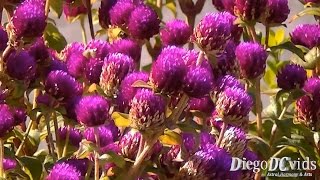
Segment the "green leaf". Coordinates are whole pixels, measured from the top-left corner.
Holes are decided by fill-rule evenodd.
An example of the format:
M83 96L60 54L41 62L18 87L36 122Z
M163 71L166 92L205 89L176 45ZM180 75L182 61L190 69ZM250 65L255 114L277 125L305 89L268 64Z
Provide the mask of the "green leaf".
M320 16L320 8L318 7L310 7L312 8L307 8L295 15L291 18L289 22L291 22L302 16L307 15Z
M47 23L47 26L44 33L45 40L48 42L48 46L58 51L59 53L67 44L67 42L63 35L60 33L56 26L51 23Z
M270 147L267 142L263 139L257 136L249 134L247 137L248 141L248 145L252 148L256 150L262 157L263 155L263 159L269 159L269 158L271 155L271 151Z
M173 0L166 0L166 4L165 5L173 14L175 18L177 17L176 4L177 3Z
M177 133L171 130L165 130L164 135L161 135L159 138L159 139L162 144L173 145L179 145L183 142L182 141L180 134Z
M263 77L263 79L267 85L271 88L276 88L277 86L277 84L275 80L276 78L276 74L271 70L273 69L268 68L267 69Z
M24 172L29 175L30 179L33 180L37 180L41 179L41 177L43 169L41 161L34 157L26 156L22 157L17 157L23 167Z
M297 56L303 60L304 60L304 54L302 50L295 46L292 42L288 41L286 42L276 46L271 47L269 48L273 51L280 49L285 49L290 51L297 55Z
M130 118L129 120L129 115L127 114L122 113L118 112L113 112L112 114L112 118L114 121L116 126L119 127L129 127L131 123Z
M125 166L126 162L124 158L124 157L119 155L114 152L110 151L108 151L108 152L100 156L99 159L100 160L104 161L109 162L115 163L117 167L123 168Z
M50 6L50 7L56 14L58 18L60 18L62 14L63 10L62 4L63 4L62 0L51 0L50 2L49 0Z
M311 49L304 57L305 62L301 59L297 58L292 58L292 60L293 62L302 66L307 69L313 69L317 66L316 65L320 60L320 49L317 47L315 47Z

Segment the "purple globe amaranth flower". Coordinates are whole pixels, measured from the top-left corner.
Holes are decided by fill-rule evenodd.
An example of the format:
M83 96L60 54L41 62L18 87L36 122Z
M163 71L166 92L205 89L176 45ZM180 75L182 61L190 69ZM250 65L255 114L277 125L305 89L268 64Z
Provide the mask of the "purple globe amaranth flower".
M160 38L162 42L165 46L169 45L182 46L188 42L192 33L192 31L191 27L182 20L179 19L176 19L166 22L165 26L160 32Z
M132 87L133 84L139 80L142 81L147 82L149 78L149 76L147 73L143 72L135 72L128 74L123 80L119 88L119 92L117 96L117 100L116 101L118 108L121 112L128 113L129 110L131 106L131 101L134 97L138 90L142 88L140 88Z
M217 54L217 64L214 68L213 66L215 76L217 77L226 75L230 75L234 76L238 78L240 73L239 70L238 61L237 63L235 52L237 45L234 41L231 41L229 40L223 52Z
M252 151L248 150L246 150L243 155L243 158L246 158L247 161L252 161L250 162L258 161L259 159L257 155L257 154ZM254 179L255 175L254 169L250 170L242 170L241 180L250 180Z
M282 23L287 19L290 12L289 6L288 4L288 0L267 0L267 4L266 11L262 19L263 23L270 26L276 25L280 25Z
M159 33L160 23L161 22L157 15L157 14L151 7L144 5L140 5L135 8L132 12L129 19L128 24L128 29L129 33L133 38L138 39L148 39L155 35Z
M19 51L21 52L16 51L14 52L12 52L7 59L7 61L6 63L8 75L16 79L21 80L31 80L35 77L36 71L36 64L35 59L31 56L25 51Z
M86 65L85 70L85 76L88 81L92 84L93 83L99 84L100 80L100 77L102 72L103 60L99 58L90 58Z
M214 87L214 90L218 93L222 92L228 88L239 88L244 90L245 88L243 84L237 79L234 77L230 75L224 75L226 76L222 76L217 79L216 84Z
M287 65L280 70L277 75L277 79L278 87L281 88L285 90L290 90L294 89L299 88L299 89L303 87L305 82L307 79L307 73L305 69L302 66L294 64L290 64L288 65Z
M81 14L86 14L88 11L86 7L81 3L76 4L78 5L73 5L72 3L72 5L68 3L63 3L63 12L65 15L67 19L67 20L71 20L71 19L76 17Z
M236 51L235 51L238 62L240 69L241 77L249 79L253 79L257 78L263 74L265 70L267 57L268 55L266 51L261 45L257 43L248 42L244 42L237 46Z
M211 69L205 67L194 65L190 67L189 67L187 72L183 80L183 91L189 96L198 98L203 96L208 95L212 88L214 81L214 77Z
M183 79L186 73L187 69L183 56L186 54L186 50L183 49L175 46L168 46L162 50L156 61L152 64L150 75L150 82L153 87L157 92L161 92L167 94L172 94L177 92L182 89L182 85Z
M104 59L104 62L100 79L100 85L101 87L108 96L112 96L116 93L117 93L119 85L126 76L127 74L131 73L134 69L134 60L130 57L126 55L119 53L113 53Z
M86 68L87 58L83 55L84 49L84 45L81 43L75 42L77 43L72 43L67 46L62 52L62 53L65 57L65 61L69 74L76 78L78 78L83 77L85 66Z
M199 135L200 140L199 149L199 150L203 150L207 148L210 148L212 144L213 145L214 145L216 141L215 140L214 136L211 134L207 132L201 132Z
M235 157L242 158L243 155L247 147L246 133L242 130L239 128L233 127L229 127L225 132L223 138L221 142L221 147L227 151L232 157Z
M297 45L301 45L311 49L320 45L320 25L316 24L300 24L290 33L291 39L292 42Z
M67 61L70 57L72 54L77 53L77 54L80 53L82 54L83 53L85 49L85 45L82 43L78 42L74 42L69 44L61 51L61 53L63 56L65 61Z
M308 95L304 95L296 101L296 105L295 120L296 121L304 125L314 131L319 131L320 129L320 111L319 104L317 101L317 99L314 99Z
M141 89L134 97L131 102L131 107L129 111L129 118L131 119L132 127L133 127L141 131L145 131L149 132L158 130L164 125L166 104L165 100L162 96L158 95L155 94L155 93L148 89Z
M312 97L318 100L320 100L319 97L320 99L320 78L318 77L312 77L308 79L305 83L303 89L305 92L312 95Z
M112 143L117 140L119 135L119 131L117 127L112 123L109 123L111 124L98 126L98 134L100 141L100 147L104 147ZM85 129L84 134L85 139L94 143L96 143L96 141L93 127L90 127Z
M103 59L107 56L110 50L110 46L108 42L107 41L99 40L93 39L95 40L92 40L86 45L85 50L90 52L91 57Z
M215 109L215 106L213 102L209 96L203 96L205 97L197 98L190 98L188 102L188 110L195 111L197 111L209 114Z
M114 6L110 9L110 19L111 25L113 25L121 27L125 27L127 25L132 12L135 8L136 6L133 2L127 1L117 1Z
M99 20L100 25L104 28L106 29L109 28L110 22L110 9L114 6L117 1L118 0L102 0L101 3L100 7L99 8L98 14Z
M245 120L249 113L253 105L253 101L251 97L242 89L238 88L228 88L221 92L218 96L218 98L216 102L216 109L218 116L223 119L222 120L228 124L235 125L233 126L238 126Z
M58 100L62 101L66 101L69 99L73 98L74 96L81 95L83 90L82 85L66 72L59 70L55 70L57 71L52 71L49 73L47 78L45 82L45 91L49 94L51 95Z
M208 52L212 52L214 53L222 50L227 42L231 37L231 33L233 29L233 22L230 21L230 16L232 16L230 13L226 12L221 12L217 13L211 13L204 16L194 30L193 37L192 37L194 40L203 51Z
M121 150L121 154L125 157L131 159L135 159L136 155L138 152L141 136L141 135L139 132L132 130L123 135L119 142L119 146Z
M235 24L235 22L237 19L237 17L233 15L229 14L227 14L226 17L232 25L231 34L231 40L235 42L240 42L241 37L243 32L243 28L241 27L237 24Z
M85 158L83 159L70 159L57 162L60 163L64 163L72 166L76 168L80 173L82 177L82 178L86 175L88 167L90 162L89 163L89 159Z
M4 28L1 26L0 27L0 52L5 50L7 46L8 40L8 35Z
M0 104L0 136L1 138L5 136L8 131L12 131L11 130L15 124L15 119L13 114L9 106L5 104Z
M27 119L27 113L25 109L21 107L13 107L12 109L12 113L14 118L15 124L14 122L14 126L18 125L26 121Z
M184 149L188 155L194 154L197 149L196 144L196 137L191 133L190 133L185 132L181 133L182 140L182 144L184 148Z
M131 39L119 39L121 40L117 40L111 44L110 52L113 53L121 53L129 56L133 59L137 66L137 64L139 64L141 56L141 47L138 43Z
M77 104L78 104L82 97L83 96L74 96L74 97L68 100L64 105L64 106L66 110L66 117L74 120L77 121L76 108Z
M161 154L160 157L160 166L165 170L165 174L169 177L174 176L174 174L177 174L182 163L182 159L179 159L179 155L181 155L181 149L179 145L172 145L168 151Z
M81 176L81 172L74 166L64 162L60 163L56 163L50 171L50 172L46 179L49 180L80 180L84 178L82 177Z
M39 37L41 38L37 38L33 43L27 50L30 56L31 55L36 61L37 62L42 62L49 58L50 56L50 54L47 46L46 45L44 40L43 37Z
M217 10L222 11L227 11L232 14L234 14L234 4L235 4L234 0L212 0L213 5L215 6Z
M3 167L5 171L9 171L15 169L17 165L17 161L15 159L9 158L4 158L3 161Z
M219 148L212 145L211 147L204 150L201 150L197 152L187 160L183 166L181 167L179 172L176 178L178 180L189 179L187 180L196 179L205 179L207 180L212 179L219 180L230 179L234 179L234 180L238 179L238 172L230 172L231 162L231 156L226 153L225 150Z
M13 14L11 21L13 29L15 35L18 39L23 37L25 38L29 38L40 37L45 29L46 25L45 5L45 1L41 0L27 0L18 5Z
M98 126L110 121L109 109L110 107L109 102L103 97L99 95L88 95L90 96L86 96L82 97L76 106L75 109L76 116L78 121L83 124L89 127Z
M56 70L60 70L64 72L68 73L68 70L66 64L61 60L55 57L54 57L51 55L48 67L44 67L44 73L45 77L47 77L49 73Z
M258 21L261 16L263 15L266 9L267 4L267 0L235 0L234 13L237 17L238 16L245 21Z
M67 137L68 132L69 134L69 143L74 146L76 147L80 147L79 146L80 141L81 143L82 137L81 131L75 128L71 127L67 128L69 127L63 126L65 127L60 127L58 130L58 135L60 139L64 141Z

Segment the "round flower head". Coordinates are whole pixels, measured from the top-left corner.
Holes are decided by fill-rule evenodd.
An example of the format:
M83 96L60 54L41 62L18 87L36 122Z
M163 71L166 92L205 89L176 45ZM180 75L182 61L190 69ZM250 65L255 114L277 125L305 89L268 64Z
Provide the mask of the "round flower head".
M265 14L263 18L264 23L268 25L279 25L285 21L287 19L290 12L290 10L288 4L288 0L267 0L267 5Z
M261 16L265 11L267 4L267 0L235 0L235 4L234 11L235 15L239 16L239 17L245 21L258 21Z
M165 174L170 177L177 173L181 165L181 160L177 158L180 153L181 155L181 147L178 145L172 145L169 150L165 152L160 155L160 161L161 169L162 167L165 171Z
M203 96L208 95L211 90L213 85L214 77L212 73L212 70L206 67L199 66L195 65L194 65L190 67L189 67L187 72L183 80L183 91L189 96L198 98Z
M233 24L230 20L230 16L232 16L230 13L226 12L220 12L218 13L211 13L204 16L194 30L193 37L194 40L203 51L208 52L216 52L222 50L225 46L226 42L230 39L232 30L233 28Z
M138 152L141 136L141 134L140 133L133 130L130 131L123 135L119 142L119 146L121 150L121 154L125 157L129 159L135 159L136 155Z
M100 7L99 8L98 14L99 20L100 25L104 28L106 29L109 28L110 22L110 9L114 6L117 1L118 0L102 0L101 3Z
M27 114L25 109L23 108L18 107L14 107L13 109L12 107L12 113L14 118L15 124L14 122L14 126L18 125L26 121L27 119Z
M0 52L5 50L7 46L8 39L8 35L7 33L1 25L0 27Z
M103 124L106 122L110 121L109 109L110 107L109 102L103 97L99 95L88 95L90 96L86 96L82 97L76 106L75 109L76 116L78 121L83 124L89 127L98 126Z
M235 51L239 66L240 66L240 72L242 76L243 77L249 79L254 79L260 76L264 73L266 65L266 62L268 54L267 53L261 45L257 43L248 42L244 42L237 46L236 51Z
M81 172L74 166L64 162L60 163L58 163L54 165L46 179L49 180L80 180L84 177L81 177Z
M17 163L15 159L9 158L4 158L3 161L3 167L5 171L9 171L15 169L17 165Z
M294 29L290 35L291 36L291 40L294 44L299 45L301 45L311 49L320 45L320 25L314 24L300 24Z
M60 70L67 73L68 71L66 64L61 60L57 58L55 58L51 56L49 63L49 66L44 68L44 73L46 78L51 71Z
M320 112L319 103L318 103L311 97L307 95L304 95L296 101L296 114L295 121L296 121L304 125L314 131L319 131L320 129Z
M209 114L215 109L213 102L209 96L203 96L205 97L197 98L190 98L188 102L188 109L192 111L198 111Z
M212 67L214 68L214 72L217 77L227 75L231 75L237 77L239 77L239 71L238 62L237 62L235 53L236 47L237 46L235 42L231 41L229 41L223 51L217 55L217 63L216 67Z
M19 5L18 5L13 14L11 21L16 38L29 38L40 37L45 29L46 25L45 5L45 1L41 0L26 0Z
M315 98L319 100L320 96L320 78L318 77L311 77L313 78L309 78L305 83L303 89L306 93L311 94L313 98Z
M116 41L111 44L110 52L113 53L121 53L129 56L133 59L137 65L140 61L141 55L141 47L138 43L131 39L121 39Z
M186 51L183 49L178 47L172 46L168 46L162 50L156 61L152 64L150 75L150 82L153 87L156 91L168 94L172 94L179 91L182 87L182 82L184 77L186 73L187 68L184 62L183 56L185 55Z
M243 155L246 149L247 143L246 137L246 133L242 130L239 128L233 127L229 127L224 134L221 144L221 147L227 151L232 157L237 157L242 158Z
M80 173L82 178L86 175L90 161L89 163L89 159L85 158L83 159L71 159L59 161L58 163L64 163L72 166L76 168Z
M179 180L191 180L196 179L209 180L213 179L217 180L232 179L236 179L238 178L235 172L230 172L231 162L231 157L224 150L219 148L212 145L210 148L196 152L194 155L189 158L181 168L176 179Z
M99 40L94 39L96 40L91 40L86 46L85 50L90 51L92 57L97 58L104 59L108 54L110 50L110 46L108 42L107 41Z
M157 15L157 14L151 7L144 5L140 5L133 10L130 16L128 24L128 29L129 33L133 38L138 39L148 39L152 37L154 35L159 33L160 24L160 20Z
M84 74L84 70L86 66L87 61L86 57L83 56L84 49L84 45L81 43L75 42L77 43L72 43L67 46L62 52L62 53L65 57L65 60L66 64L69 74L76 78L82 77Z
M102 71L103 61L101 59L95 58L90 58L90 59L85 68L85 76L89 83L94 83L99 84L100 80L100 78Z
M213 5L215 6L217 10L222 11L227 11L232 14L234 14L234 0L212 0Z
M104 63L102 69L102 73L100 79L100 85L107 95L110 96L114 95L118 90L118 88L121 82L129 72L130 74L134 69L134 60L130 57L126 55L119 53L113 53L104 59Z
M182 134L181 132L182 140L182 144L184 149L188 155L194 154L197 149L196 144L196 137L191 133L183 132Z
M243 89L235 88L228 88L221 92L218 96L218 98L216 104L216 110L218 114L219 117L223 119L224 122L237 126L238 126L245 120L249 113L253 105L253 103L252 99Z
M244 90L244 86L239 80L234 77L229 75L224 75L226 76L219 77L216 82L216 85L214 86L214 90L218 93L222 92L228 88L239 88Z
M66 100L70 99L75 96L83 94L82 93L82 85L71 76L65 72L60 70L55 70L57 71L52 71L49 73L47 78L45 82L45 89L47 93L48 93L58 100L66 101Z
M246 150L243 155L243 158L246 158L248 162L249 161L254 162L254 161L258 161L259 159L256 153L253 152L249 150ZM242 171L241 180L250 180L254 179L255 176L254 169L250 170L244 170Z
M215 144L216 141L215 140L214 136L211 134L207 132L202 132L199 134L200 138L199 150L204 150L211 147L211 146Z
M130 118L132 122L131 122L133 127L141 131L149 131L156 130L163 126L164 125L165 117L165 111L166 103L163 97L159 95L156 95L155 93L148 89L143 89L138 92L137 93L132 100L131 105L131 107L129 113L129 118Z
M304 84L304 83L307 79L307 74L304 68L299 65L292 64L288 64L290 65L287 65L280 70L277 75L277 79L278 87L283 89L286 90L291 90L297 88L302 88Z
M50 54L48 48L45 43L43 38L41 36L39 39L38 37L28 49L28 53L37 61L35 62L42 62L49 58Z
M15 124L15 120L12 112L9 106L5 104L0 104L0 136L1 138L6 135L6 133L12 129Z
M79 96L74 96L74 97L70 99L67 101L66 102L64 105L64 106L66 110L66 117L74 120L77 121L77 118L75 110L77 105L81 99L83 97Z
M118 108L121 112L128 113L129 110L131 106L131 101L139 89L142 89L140 88L132 87L132 86L135 82L139 80L142 81L147 82L149 78L149 76L147 73L143 72L135 72L126 76L122 82L119 88L119 92L117 97L117 101L116 102L118 106Z
M81 14L86 14L88 10L87 9L82 3L80 3L76 5L71 4L67 3L63 3L63 12L68 20L71 20L71 18L74 18Z
M135 4L133 2L127 1L117 1L114 6L110 9L110 19L111 25L113 25L121 27L126 26L130 17L131 13L135 8Z
M81 131L75 128L69 127L69 128L65 126L64 127L60 127L58 130L58 135L60 139L64 141L67 137L68 130L69 132L69 143L74 146L76 147L80 147L79 146L80 141L81 143L82 137Z
M104 147L112 143L117 140L119 132L118 128L112 123L111 123L107 125L102 125L98 127L98 134L100 141L100 147ZM84 136L86 139L87 140L91 142L96 143L96 141L93 127L88 127L90 128L86 128L84 132Z
M25 51L19 51L21 52L14 51L16 52L12 52L7 59L7 61L6 63L8 75L16 79L21 80L31 80L35 77L36 71L36 64L35 59L31 56Z
M188 42L190 37L192 33L192 30L188 24L186 24L183 20L177 19L173 19L175 20L168 21L165 26L160 32L160 37L162 42L165 46L170 45L182 46Z

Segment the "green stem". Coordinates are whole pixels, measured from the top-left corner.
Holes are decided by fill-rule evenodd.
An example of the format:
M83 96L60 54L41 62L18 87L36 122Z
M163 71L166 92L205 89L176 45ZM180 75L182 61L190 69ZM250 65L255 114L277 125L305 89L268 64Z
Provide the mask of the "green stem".
M217 143L216 143L219 148L220 146L224 136L224 134L227 128L227 124L224 122L223 122L219 136Z
M0 72L3 72L4 70L4 60L6 59L10 52L12 48L11 44L8 44L8 45L4 51L3 52L0 58Z
M94 160L95 166L95 180L99 180L99 166L100 168L99 161L99 153L100 143L99 132L97 127L94 127L94 132L96 143L96 147Z
M46 125L47 129L48 144L51 149L50 148L51 153L51 157L52 156L54 161L56 161L56 158L54 150L55 147L54 146L53 140L50 127L50 117L51 113L47 113L45 116Z
M92 170L93 166L91 162L90 161L89 166L86 173L85 178L85 180L89 180L90 178L90 177Z
M53 120L55 133L56 145L57 149L57 153L58 159L60 159L62 154L61 147L61 142L60 138L58 134L58 125L56 111L54 111L53 114Z
M262 107L261 95L260 82L260 78L257 78L255 84L255 100L256 116L257 130L259 137L262 137Z
M50 9L50 0L46 0L45 9L45 14L48 18L48 16Z
M4 141L1 137L0 140L0 178L5 178L4 175L4 168L3 164L4 156Z
M200 66L204 58L205 53L202 51L200 51L197 59L196 65L199 66Z
M87 44L87 38L86 31L84 23L85 23L84 18L81 18L80 21L81 30L82 34L82 38L84 43Z
M265 28L266 33L265 40L265 47L268 48L269 46L269 39L270 31L270 27L267 25Z
M196 14L192 14L194 15L186 15L187 21L187 22L189 26L192 30L194 29L195 25ZM191 51L191 49L194 49L194 44L191 42L188 43L188 47Z
M66 157L67 153L68 143L69 145L70 133L70 126L68 125L67 127L66 138L63 150L62 157Z
M250 33L251 37L254 42L258 43L258 38L255 30L254 25L250 25L249 27L248 25L248 32Z
M86 0L86 6L88 10L88 19L90 30L91 38L94 39L95 39L94 29L93 25L92 14L91 6L91 2L90 0Z
M176 123L179 119L179 118L181 115L183 111L187 105L189 99L188 95L184 94L183 94L178 103L176 107L173 111L169 118L170 119L171 119L173 123Z
M278 128L276 123L274 123L272 128L271 133L269 144L271 146L273 143L275 139L277 132L278 132ZM288 105L286 105L283 109L281 113L278 118L278 120L282 120L288 108Z

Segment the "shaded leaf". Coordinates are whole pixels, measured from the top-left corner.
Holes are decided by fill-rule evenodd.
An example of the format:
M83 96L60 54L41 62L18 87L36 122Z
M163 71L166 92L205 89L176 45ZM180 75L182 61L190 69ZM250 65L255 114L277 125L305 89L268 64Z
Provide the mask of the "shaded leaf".
M320 16L320 8L318 7L309 7L311 8L307 8L295 15L288 21L291 22L302 16L307 15L309 15Z
M58 18L60 18L62 14L63 10L62 4L63 4L62 0L51 0L50 2L49 0L50 6L50 7L56 14Z
M51 23L47 23L47 26L44 33L45 40L48 42L48 46L58 51L59 53L67 44L67 42L63 35L60 33L56 26Z
M123 168L125 166L126 162L123 156L121 156L115 153L115 152L110 151L108 152L107 152L99 157L99 159L106 162L110 162L115 163L118 167Z
M41 179L42 172L43 170L41 161L34 157L29 156L26 156L22 157L17 157L18 159L21 163L23 167L23 171L27 174L29 175L30 179L38 180Z
M286 42L276 46L271 47L269 48L273 51L280 49L285 49L290 51L295 54L300 58L303 60L304 60L304 54L302 50L295 46L292 42L288 41Z

